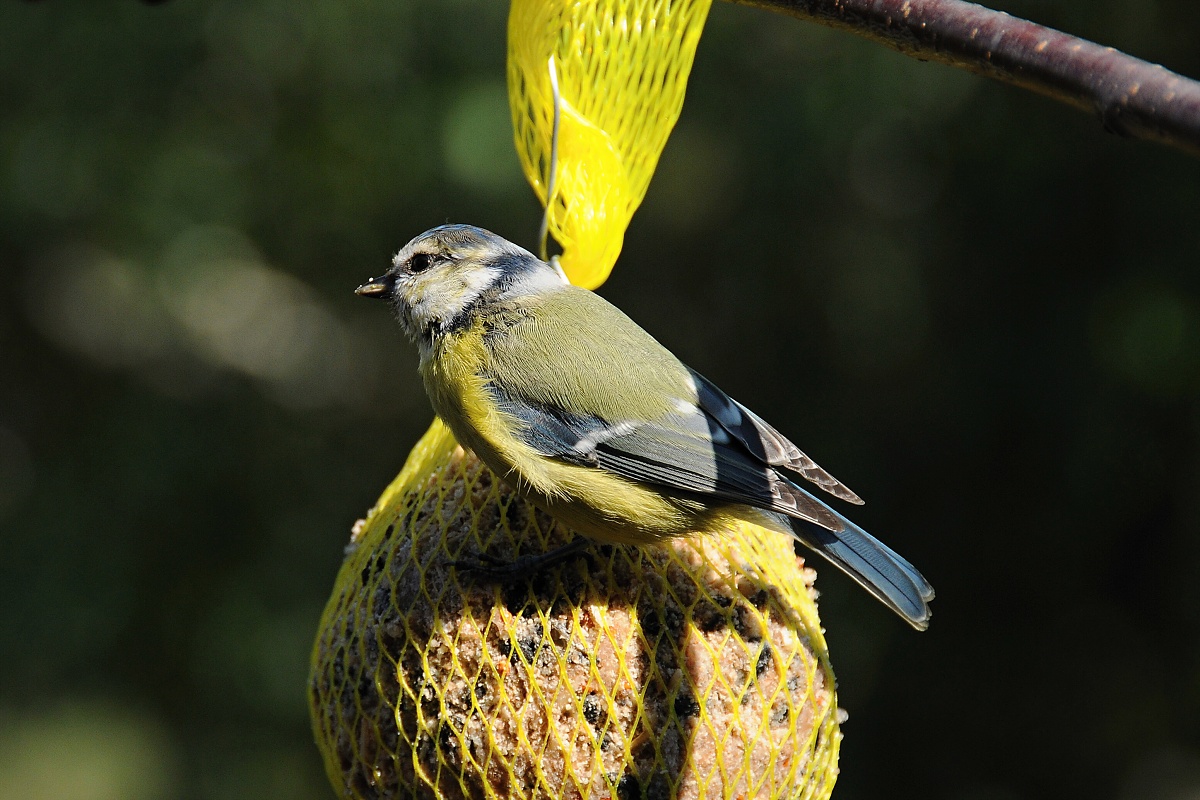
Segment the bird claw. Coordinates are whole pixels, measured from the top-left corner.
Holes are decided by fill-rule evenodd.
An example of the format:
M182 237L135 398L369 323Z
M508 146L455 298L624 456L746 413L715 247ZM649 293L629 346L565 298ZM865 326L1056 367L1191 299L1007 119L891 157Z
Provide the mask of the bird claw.
M481 574L498 581L511 582L536 576L547 568L576 556L581 556L591 560L591 554L583 552L589 543L586 539L579 538L563 546L548 552L523 556L510 561L480 552L470 558L451 561L450 565L460 570Z

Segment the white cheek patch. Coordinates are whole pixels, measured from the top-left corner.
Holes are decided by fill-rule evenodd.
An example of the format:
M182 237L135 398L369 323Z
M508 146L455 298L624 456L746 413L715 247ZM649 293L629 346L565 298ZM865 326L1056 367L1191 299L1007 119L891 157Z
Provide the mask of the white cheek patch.
M558 273L546 269L536 268L525 272L515 279L501 294L501 298L526 297L530 296L543 295L560 290L567 285L565 279L560 277Z
M447 276L413 276L399 289L403 300L401 312L411 330L419 334L433 327L451 325L473 303L496 282L500 273L494 268L462 270L458 274Z
M457 311L461 311L473 302L485 291L495 284L500 275L499 270L490 267L463 271L458 276L461 289Z

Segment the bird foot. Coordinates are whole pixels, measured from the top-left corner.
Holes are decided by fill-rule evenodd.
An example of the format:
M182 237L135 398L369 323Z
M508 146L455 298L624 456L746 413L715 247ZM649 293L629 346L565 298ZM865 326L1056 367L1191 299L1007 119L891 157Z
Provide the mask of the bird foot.
M479 553L470 558L452 561L450 565L457 569L479 574L501 582L512 582L533 577L550 567L579 556L591 559L591 554L583 552L589 544L589 539L577 538L566 545L544 553L523 556L510 561L492 556L486 553Z

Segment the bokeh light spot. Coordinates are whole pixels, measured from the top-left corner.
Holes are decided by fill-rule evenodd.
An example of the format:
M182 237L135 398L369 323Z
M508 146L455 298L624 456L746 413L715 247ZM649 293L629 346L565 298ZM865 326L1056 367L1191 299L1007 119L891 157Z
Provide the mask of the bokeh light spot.
M497 195L513 194L524 191L524 182L513 146L513 136L505 84L499 80L478 83L459 94L446 115L443 142L446 164L452 176L466 186L482 194Z
M105 367L130 367L144 364L167 354L171 346L169 323L158 304L145 269L128 260L118 258L91 247L68 247L50 256L34 269L28 280L27 300L31 318L49 339Z
M158 292L166 308L190 340L198 356L213 364L264 382L270 393L282 404L300 408L326 407L344 400L352 404L357 394L370 387L373 371L366 368L346 327L322 305L320 298L301 280L263 264L247 243L234 231L213 227L188 230L168 249L167 266L159 275Z
M1093 323L1093 341L1096 358L1109 374L1120 381L1152 395L1173 396L1196 387L1200 374L1200 307L1195 299L1175 289L1142 281L1123 284L1099 296L1094 304Z
M28 714L0 713L0 800L155 800L175 796L177 785L174 750L157 721L109 702L93 702Z
M306 283L266 264L251 243L237 230L218 226L195 226L185 229L166 249L157 270L86 247L67 248L44 260L28 279L27 303L30 317L47 338L105 368L133 370L158 387L170 375L168 394L203 391L209 384L205 372L234 372L251 379L278 404L300 410L336 406L363 408L372 404L381 367L373 353Z

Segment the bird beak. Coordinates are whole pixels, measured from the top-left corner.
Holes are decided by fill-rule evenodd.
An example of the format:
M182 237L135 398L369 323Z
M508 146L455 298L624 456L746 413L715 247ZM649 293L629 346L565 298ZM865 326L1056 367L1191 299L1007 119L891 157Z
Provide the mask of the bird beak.
M361 285L354 291L357 296L385 299L391 296L394 290L394 281L391 277L385 276L383 277L370 279L367 283Z

